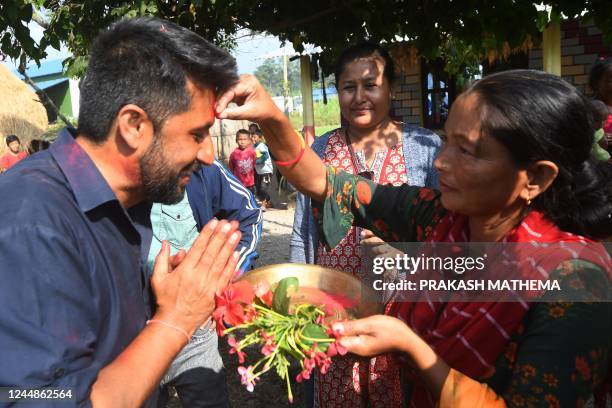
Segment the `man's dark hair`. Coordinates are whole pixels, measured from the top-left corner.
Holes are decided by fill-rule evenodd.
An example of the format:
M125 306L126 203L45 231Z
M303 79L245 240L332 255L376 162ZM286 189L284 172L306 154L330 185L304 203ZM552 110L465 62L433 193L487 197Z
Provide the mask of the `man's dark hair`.
M157 132L168 117L189 110L191 96L186 87L188 79L194 82L196 86L210 89L220 94L234 84L238 79L235 59L228 53L205 40L193 32L168 21L149 17L117 21L99 34L94 41L86 74L81 85L80 108L77 133L101 144L106 138L119 110L127 104L134 104L142 108L148 115Z
M236 142L237 142L240 135L243 134L251 138L251 132L245 129L239 129L236 133Z
M16 135L12 134L6 136L5 141L7 146L11 143L15 141L20 142L19 138Z

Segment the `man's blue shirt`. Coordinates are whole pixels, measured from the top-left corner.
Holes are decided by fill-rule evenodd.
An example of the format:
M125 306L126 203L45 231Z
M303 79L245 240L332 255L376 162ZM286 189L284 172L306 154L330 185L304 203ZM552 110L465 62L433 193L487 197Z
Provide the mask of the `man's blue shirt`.
M0 177L0 365L0 386L71 387L75 389L78 404L88 405L91 387L101 369L115 359L141 331L151 313L149 287L144 263L151 239L149 204L144 203L125 210L97 168L68 131L64 130L48 150L25 159Z

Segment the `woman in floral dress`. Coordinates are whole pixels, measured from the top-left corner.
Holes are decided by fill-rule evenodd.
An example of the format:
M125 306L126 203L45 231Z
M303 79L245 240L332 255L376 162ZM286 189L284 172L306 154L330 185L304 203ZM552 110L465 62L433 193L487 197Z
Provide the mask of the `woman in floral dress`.
M312 146L324 163L352 174L361 174L379 184L389 184L397 186L407 183L420 186L437 187L437 173L432 165L440 145L440 138L429 130L395 121L389 116L392 100L392 88L396 78L393 61L385 49L372 43L360 43L344 50L336 65L335 76L340 108L345 125L317 138ZM400 407L401 396L395 392L394 382L399 381L398 368L386 355L367 359L353 356L335 358L326 375L316 374L314 390L307 388L306 394L314 394L313 402L306 405L318 407L336 407L349 405L353 407L368 406ZM294 263L314 263L360 277L362 267L361 234L367 232L356 226L349 228L344 237L334 248L328 248L317 240L316 225L312 216L310 199L300 194L297 198L293 231L290 246L290 261Z

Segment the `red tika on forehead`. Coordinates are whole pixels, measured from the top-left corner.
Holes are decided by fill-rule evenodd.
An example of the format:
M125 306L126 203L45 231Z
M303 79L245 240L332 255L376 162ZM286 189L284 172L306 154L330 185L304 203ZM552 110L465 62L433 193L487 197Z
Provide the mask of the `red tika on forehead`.
M160 32L166 32L168 31L163 24L162 24L160 28Z

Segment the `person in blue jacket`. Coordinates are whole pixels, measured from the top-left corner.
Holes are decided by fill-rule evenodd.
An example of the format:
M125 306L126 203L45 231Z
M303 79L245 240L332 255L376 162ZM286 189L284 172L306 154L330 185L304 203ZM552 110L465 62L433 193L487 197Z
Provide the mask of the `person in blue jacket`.
M153 204L151 215L153 237L148 257L148 272L152 271L154 262L164 240L169 241L172 255L181 249L188 250L204 225L213 218L239 221L242 237L237 249L240 253L240 273L253 267L258 255L255 249L261 236L262 224L262 214L250 192L219 162L215 161L211 166L203 166L192 175L183 199L178 203L173 205ZM213 323L210 321L197 330L190 341L177 356L162 379L161 386L165 388L170 385L174 386L183 405L187 407L229 407L226 379L221 357L218 350L218 339ZM168 397L168 390L162 390L158 407L165 407Z

